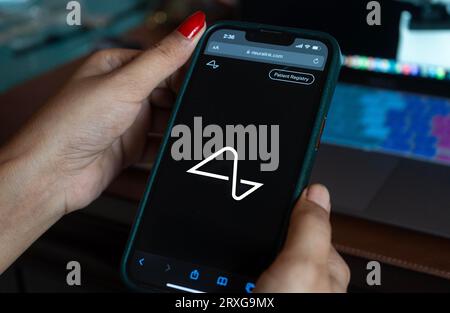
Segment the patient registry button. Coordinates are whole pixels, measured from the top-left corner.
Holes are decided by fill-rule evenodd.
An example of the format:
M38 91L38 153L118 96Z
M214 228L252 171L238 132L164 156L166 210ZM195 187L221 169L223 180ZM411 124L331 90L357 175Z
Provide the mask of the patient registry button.
M313 75L309 73L305 73L301 72L291 71L280 69L272 69L269 73L269 78L273 80L283 81L285 82L301 84L310 85L314 82L315 79Z

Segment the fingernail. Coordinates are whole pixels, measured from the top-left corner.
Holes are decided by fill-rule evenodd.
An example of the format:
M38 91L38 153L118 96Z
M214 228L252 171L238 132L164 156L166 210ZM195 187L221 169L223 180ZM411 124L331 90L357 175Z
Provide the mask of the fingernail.
M317 204L323 208L328 211L330 210L330 198L328 190L324 186L317 184L315 185L311 185L307 190L306 197L308 200Z
M203 28L205 21L205 17L206 19L205 13L201 11L197 11L189 17L179 26L177 30L185 37L188 39L191 39L196 36L199 31Z
M303 198L307 199L308 187L305 187L305 188L302 192L300 197Z

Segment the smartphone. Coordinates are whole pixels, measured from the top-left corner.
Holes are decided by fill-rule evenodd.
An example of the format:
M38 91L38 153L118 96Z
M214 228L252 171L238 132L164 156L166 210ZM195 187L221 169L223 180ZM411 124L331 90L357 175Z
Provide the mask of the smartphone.
M341 56L338 44L330 35L313 31L238 22L222 22L210 27L203 36L194 54L193 59L178 97L131 232L122 263L122 277L130 287L141 291L208 292L252 292L257 278L272 263L283 243L293 205L307 183L341 64Z

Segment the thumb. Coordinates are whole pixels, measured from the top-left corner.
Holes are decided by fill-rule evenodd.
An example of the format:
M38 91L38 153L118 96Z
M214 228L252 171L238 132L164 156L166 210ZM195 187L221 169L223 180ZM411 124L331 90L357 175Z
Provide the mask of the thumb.
M312 185L302 193L300 198L297 202L292 212L287 237L282 250L273 263L260 277L256 285L255 292L269 292L278 291L287 292L310 291L318 288L321 284L326 283L321 274L328 274L327 269L331 247L331 227L329 222L330 196L327 189L321 185Z
M198 11L189 17L174 31L152 47L144 52L131 62L122 68L113 75L112 80L117 84L116 86L126 87L127 92L130 96L139 101L147 97L156 86L187 62L205 29L205 15L202 11Z
M331 228L329 220L330 206L330 196L328 190L322 185L316 184L309 187L305 190L294 208L292 213L288 232L285 244L281 253L288 254L291 256L295 256L302 260L310 260L314 263L327 263L331 242Z

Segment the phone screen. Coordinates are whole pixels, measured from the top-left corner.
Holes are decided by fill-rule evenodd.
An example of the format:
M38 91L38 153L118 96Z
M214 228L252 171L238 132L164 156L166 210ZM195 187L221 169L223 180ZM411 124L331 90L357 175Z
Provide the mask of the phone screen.
M174 120L167 143L163 151L146 199L127 265L129 277L136 283L177 291L202 292L251 292L256 279L273 260L282 242L288 214L293 204L293 197L319 106L326 72L329 47L326 42L285 33L275 33L234 28L219 28L209 33L205 39L180 104L174 115Z

